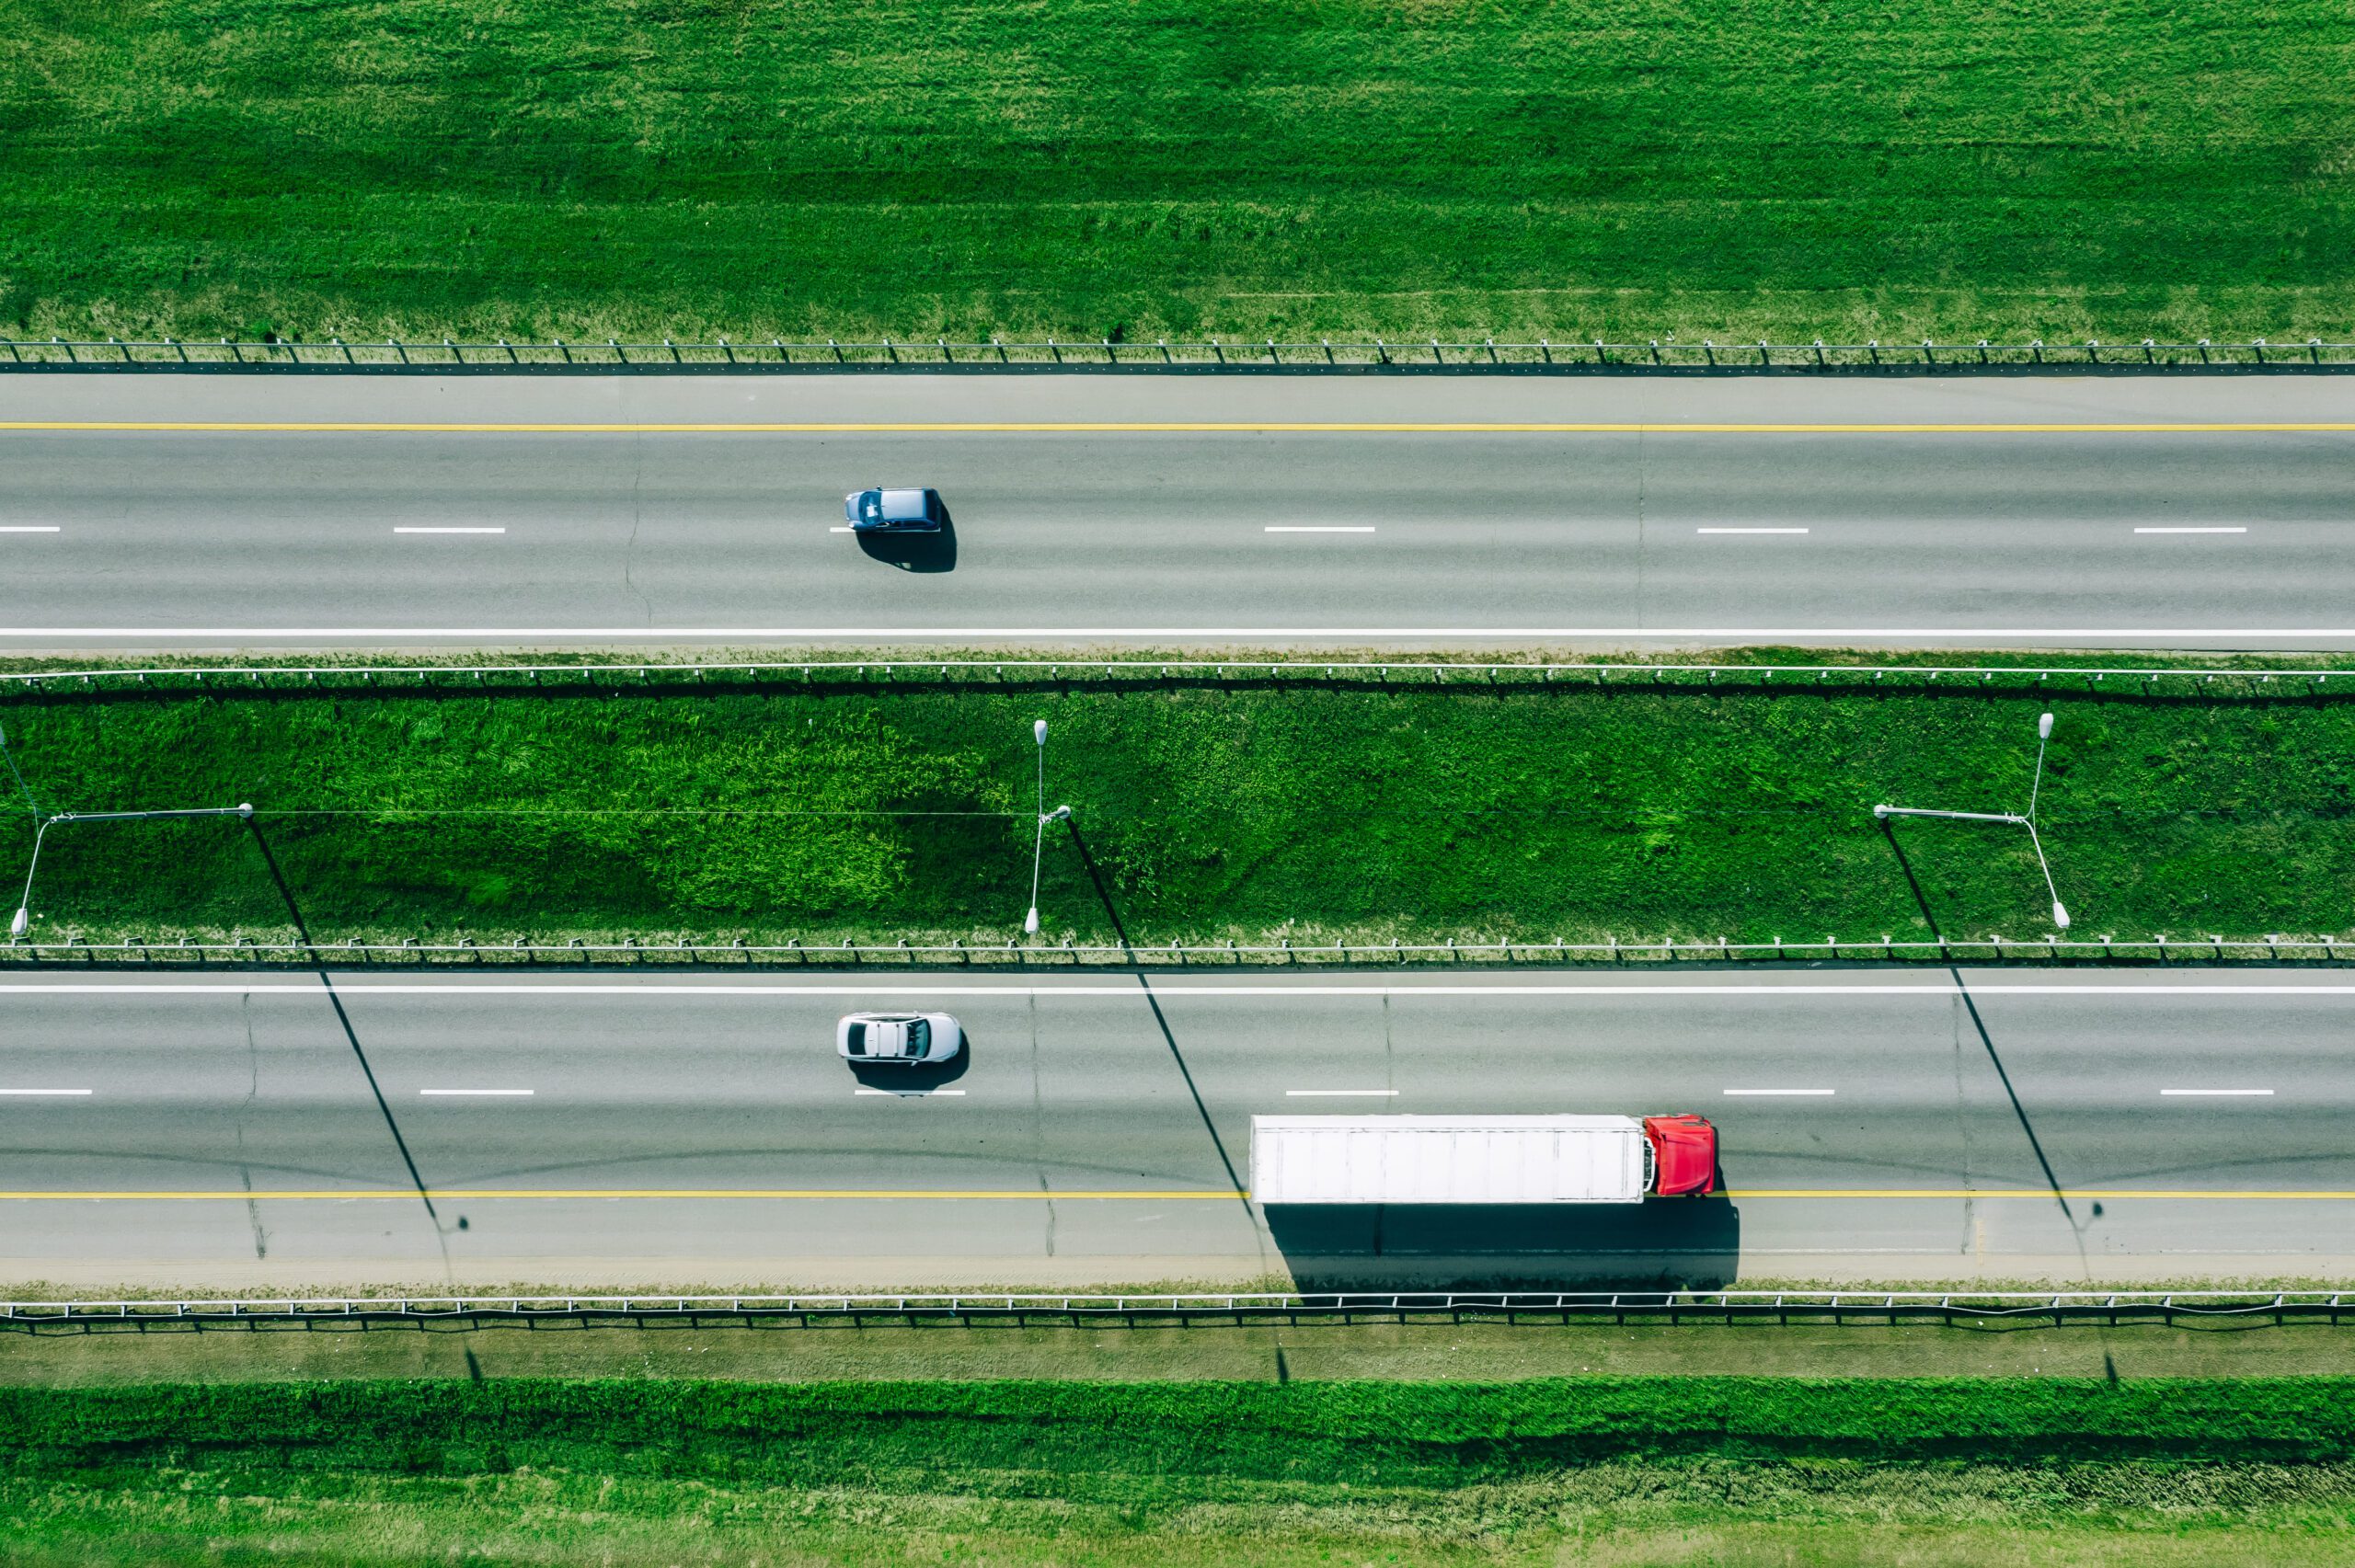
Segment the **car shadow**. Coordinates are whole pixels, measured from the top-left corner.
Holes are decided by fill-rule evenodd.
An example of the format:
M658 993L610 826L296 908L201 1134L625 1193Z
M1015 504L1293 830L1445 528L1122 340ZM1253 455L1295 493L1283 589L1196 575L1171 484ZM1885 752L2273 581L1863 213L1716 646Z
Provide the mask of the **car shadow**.
M861 549L869 558L881 561L903 570L918 573L944 573L955 570L958 559L958 544L953 517L943 504L941 527L936 532L870 531L855 533Z
M968 1072L975 1046L969 1032L958 1055L945 1062L902 1066L878 1062L844 1059L861 1087L896 1093L917 1093L936 1090L956 1082Z
M1739 1276L1740 1223L1737 1206L1723 1197L1671 1197L1626 1205L1269 1205L1262 1209L1269 1231L1298 1288L1312 1291L1530 1288L1566 1289L1724 1288Z

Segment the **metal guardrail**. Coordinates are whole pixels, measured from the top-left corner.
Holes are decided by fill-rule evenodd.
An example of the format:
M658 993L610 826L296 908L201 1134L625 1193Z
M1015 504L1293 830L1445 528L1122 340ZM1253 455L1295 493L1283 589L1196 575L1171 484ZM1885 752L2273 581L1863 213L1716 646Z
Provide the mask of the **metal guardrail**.
M1316 1318L1584 1319L1844 1321L1855 1319L1966 1321L2044 1320L2322 1319L2333 1323L2355 1309L2355 1292L2334 1290L2269 1292L2093 1290L2053 1292L1757 1290L1679 1290L1124 1294L874 1294L542 1296L0 1301L0 1325L27 1329L167 1328L177 1325L319 1326L373 1322L895 1322L911 1325L967 1325L978 1322L1225 1320L1242 1322Z
M1675 963L1917 963L1936 965L2086 962L2106 965L2231 962L2339 963L2341 943L2355 952L2355 933L2062 938L2056 935L1895 942L1892 937L1782 941L1458 941L1426 943L1138 944L1040 941L782 944L625 938L618 944L537 943L518 935L508 942L368 943L356 938L313 942L162 942L13 941L0 947L0 967L134 966L285 967L784 967L800 969L1200 970L1275 969L1313 967L1397 969L1478 965L1527 967Z
M2234 371L2289 372L2355 369L2355 344L2308 339L2289 342L2134 341L1802 344L1580 340L1520 342L1422 339L1310 342L1256 339L1131 342L1111 339L966 342L932 340L642 342L340 340L0 340L0 371L23 370L612 373L617 372L752 373L852 370L1086 370L1278 372L1361 371L1557 373L1845 372Z
M2161 667L1812 664L1281 659L867 659L859 660L564 662L554 663L167 666L0 672L0 692L141 688L229 694L244 689L281 689L341 685L394 689L487 685L494 680L543 688L575 681L652 682L672 679L707 686L732 682L1073 684L1149 681L1411 682L1521 681L1542 685L1880 685L1914 683L1953 689L2017 685L2043 689L2059 681L2110 692L2133 688L2200 695L2224 682L2224 693L2242 694L2272 684L2303 695L2355 693L2355 669L2330 670L2296 667Z

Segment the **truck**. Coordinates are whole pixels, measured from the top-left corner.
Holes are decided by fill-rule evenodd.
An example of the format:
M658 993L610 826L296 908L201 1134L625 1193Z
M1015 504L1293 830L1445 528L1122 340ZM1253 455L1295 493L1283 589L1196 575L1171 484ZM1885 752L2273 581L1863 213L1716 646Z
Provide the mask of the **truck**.
M1564 1114L1479 1116L1254 1116L1251 1123L1250 1194L1261 1205L1637 1203L1649 1196L1704 1196L1716 1189L1716 1130L1706 1119L1693 1114L1645 1116Z

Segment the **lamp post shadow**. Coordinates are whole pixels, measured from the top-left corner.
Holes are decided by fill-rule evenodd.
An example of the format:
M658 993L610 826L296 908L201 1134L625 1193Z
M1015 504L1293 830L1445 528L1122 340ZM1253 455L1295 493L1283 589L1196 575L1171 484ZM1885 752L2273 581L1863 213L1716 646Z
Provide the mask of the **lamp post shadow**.
M342 1001L334 985L333 977L314 943L298 903L258 820L247 816L245 823L281 898L304 950L309 955L338 1025L362 1074L401 1161L444 1250L445 1265L447 1242L428 1184L423 1177Z

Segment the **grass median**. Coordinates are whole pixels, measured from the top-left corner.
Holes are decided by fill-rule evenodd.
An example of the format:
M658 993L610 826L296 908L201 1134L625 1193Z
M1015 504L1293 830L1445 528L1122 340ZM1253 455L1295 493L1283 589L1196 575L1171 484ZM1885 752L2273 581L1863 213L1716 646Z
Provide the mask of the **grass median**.
M1049 942L1492 939L1806 941L2031 936L2050 930L2049 899L2026 832L1999 823L1875 820L1876 801L2000 812L2027 804L2040 710L2058 715L2038 811L2055 878L2080 927L2128 940L2343 931L2355 853L2344 827L2355 784L2355 704L2303 695L2212 701L2064 692L1537 683L1262 690L1247 683L1018 692L910 687L570 688L570 694L477 695L452 691L31 698L1 709L14 754L44 812L255 804L253 830L229 820L63 824L50 830L31 899L37 937L288 933L297 910L314 937L752 940L1014 940L1030 898L1036 717L1051 719L1048 799L1075 811L1047 832L1040 904ZM0 864L26 864L32 817L0 818Z
M2355 208L2341 198L2355 109L2340 84L2355 17L2325 0L2124 7L2097 5L1762 6L1729 0L1428 6L1149 0L782 6L523 0L488 11L448 0L290 8L245 0L17 6L0 52L0 329L18 336L684 338L1279 338L1835 340L2337 338L2355 333Z
M948 1561L1009 1563L1270 1563L1316 1560L1498 1563L1791 1562L2254 1564L2355 1562L2343 1522L2355 1499L2355 1442L2345 1380L1811 1382L1667 1378L1511 1384L1057 1384L449 1381L0 1391L0 1513L16 1562L573 1561L620 1562Z

